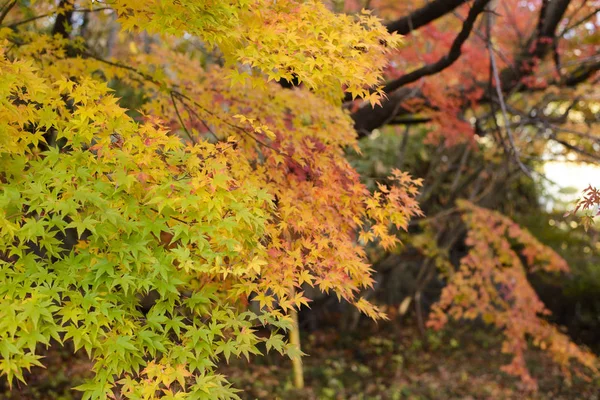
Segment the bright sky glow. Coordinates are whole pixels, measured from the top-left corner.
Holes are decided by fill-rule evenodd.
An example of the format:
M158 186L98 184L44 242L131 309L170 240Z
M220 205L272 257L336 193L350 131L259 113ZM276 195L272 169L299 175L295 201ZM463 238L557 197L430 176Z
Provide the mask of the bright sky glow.
M572 202L579 198L583 190L590 185L597 187L600 186L600 167L592 165L570 163L558 162L547 162L544 167L544 172L547 178L556 183L556 185L546 184L548 191L552 194L558 195L559 199L565 202ZM576 189L574 194L559 194L560 190L570 188Z

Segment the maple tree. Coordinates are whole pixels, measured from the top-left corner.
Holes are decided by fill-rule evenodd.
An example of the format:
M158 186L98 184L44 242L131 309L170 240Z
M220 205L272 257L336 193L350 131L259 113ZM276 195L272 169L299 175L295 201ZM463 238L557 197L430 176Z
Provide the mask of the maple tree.
M344 158L343 148L357 144L350 118L338 106L344 91L377 101L367 89L377 83L388 52L399 40L368 14L355 17L334 15L318 2L270 1L210 2L117 2L101 9L96 3L46 2L22 5L12 1L4 7L3 18L11 17L1 30L2 229L1 372L9 380L24 380L23 370L42 365L37 344L73 342L76 351L82 347L94 362L94 379L78 387L86 398L113 397L116 389L127 398L236 398L235 391L214 368L219 356L258 354L257 343L298 358L298 346L286 342L282 334L293 325L288 312L308 302L301 290L303 283L336 293L373 318L382 316L378 309L356 294L373 282L356 235L389 248L398 242L391 228L406 228L410 217L420 212L414 199L419 183L400 171L393 171L394 185L382 185L377 193L369 192ZM100 23L116 14L123 30L135 35L142 30L162 35L162 43L152 52L139 52L132 41L130 51L111 61L98 56L80 36L73 35L70 19L75 12L97 13ZM205 46L219 46L224 66L203 69L201 61L175 49L183 31L198 38ZM116 81L145 96L137 118L130 117L106 84ZM51 34L25 28L30 12L45 14L57 15ZM290 78L292 74L308 87L301 91L284 91L271 79ZM140 297L155 292L157 300L144 314L139 306ZM267 324L274 328L268 338L257 337L256 328ZM247 308L248 300L258 303L258 309Z
M576 360L594 375L598 366L591 352L581 352L543 318L547 311L530 285L528 275L543 273L544 268L536 268L534 254L546 258L552 251L540 245L531 237L524 241L513 236L518 229L517 223L504 221L491 232L489 224L500 216L456 201L462 197L481 206L517 216L540 207L536 195L546 179L541 172L544 163L552 160L597 164L600 141L597 134L599 61L598 2L594 1L424 1L398 3L382 0L368 2L369 6L387 21L387 30L405 35L403 46L391 55L382 91L387 95L381 107L371 108L359 101L346 100L359 136L375 138L362 147L377 153L375 164L365 170L381 179L390 166L410 167L414 175L424 177L424 186L418 199L427 218L415 224L414 232L403 236L407 249L404 255L385 254L374 259L383 281L393 278L395 267L405 266L417 250L422 261L415 288L399 306L414 300L417 320L423 321L421 301L425 289L437 275L445 281L440 301L434 300L430 326L441 327L450 315L458 319L481 319L505 332L506 341L503 350L514 355L514 361L504 370L521 377L528 387L535 388L535 384L524 364L523 353L530 339L548 352L564 367L571 360ZM590 186L575 209L593 209L598 201L597 190ZM347 1L345 10L359 10L363 2ZM564 260L553 264L564 274L567 270ZM501 229L512 232L500 241ZM528 257L520 260L519 251L525 251ZM582 222L588 225L593 220L588 215ZM381 152L391 153L385 162ZM395 289L387 285L386 293Z
M473 248L461 261L460 268L449 276L449 284L443 289L440 301L434 305L428 324L439 330L447 321L449 316L456 319L473 319L481 316L485 322L499 327L507 337L502 346L503 351L513 355L513 361L502 369L521 377L525 384L535 388L537 383L530 375L525 362L524 353L527 343L526 339L530 336L535 346L546 349L563 370L566 376L570 375L570 362L574 360L594 373L598 372L596 358L593 353L580 349L570 342L569 338L540 317L550 314L527 281L526 274L540 270L553 273L569 271L566 262L552 250L542 245L530 234L501 214L477 207L465 201L459 201L459 208L464 212L463 217L468 228L466 243ZM520 254L514 248L521 247Z
M1 160L0 243L0 371L9 381L24 380L23 371L43 364L38 345L72 342L76 350L83 349L94 362L94 378L79 387L87 399L121 395L127 398L236 398L236 392L215 367L221 357L259 354L259 345L298 358L301 350L284 336L294 325L294 311L309 301L302 289L311 285L351 303L372 318L385 318L383 311L360 295L374 284L371 245L397 252L400 232L408 230L410 220L427 212L422 233L402 235L407 248L416 247L430 261L423 276L440 267L448 281L429 323L439 328L447 317L479 317L505 331L505 350L515 356L507 370L535 386L522 360L528 338L547 350L567 373L571 359L595 374L596 359L543 319L546 310L527 281L525 270L567 271L564 261L507 218L457 199L464 196L487 208L499 208L505 186L535 175L535 160L546 154L594 163L598 142L590 127L597 122L594 86L598 78L597 1L542 1L436 0L425 2L281 0L191 1L8 1L0 8L0 154ZM348 160L347 151L356 152L383 129L425 125L426 134L416 139L437 152L423 181L397 168L385 168L385 176L366 184ZM469 251L456 269L444 255L457 241L454 229L467 230ZM442 217L460 214L465 221L442 231L436 223ZM149 308L141 305L150 293L157 298ZM257 329L270 326L269 337L258 336Z
M583 198L578 201L576 206L573 212L575 213L580 210L587 211L585 215L582 215L584 227L587 229L593 223L596 216L600 215L600 211L598 209L600 206L600 190L590 185L583 191ZM568 215L571 213L569 212L564 215Z

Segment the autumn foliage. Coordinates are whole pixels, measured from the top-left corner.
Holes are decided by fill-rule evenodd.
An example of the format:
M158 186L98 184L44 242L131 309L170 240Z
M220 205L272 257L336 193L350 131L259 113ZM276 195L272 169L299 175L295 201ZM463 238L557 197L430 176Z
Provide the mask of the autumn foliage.
M2 374L23 380L23 370L41 364L37 343L72 341L76 350L82 347L94 361L95 379L79 387L90 398L110 397L117 386L124 397L141 398L188 393L196 398L227 398L235 393L213 369L219 356L256 354L258 342L297 358L299 350L285 343L282 334L291 324L286 312L307 302L301 291L303 283L332 291L375 319L382 314L372 305L356 296L360 288L372 285L369 266L355 237L391 248L397 240L389 228L406 229L409 218L420 212L414 199L418 184L398 170L391 179L398 184L370 194L343 156L343 147L356 145L351 120L331 100L342 98L342 86L355 94L367 95L361 88L376 84L388 49L395 41L373 17L336 17L318 3L264 2L205 5L175 3L165 10L159 3L118 2L115 6L123 28L171 34L187 31L224 51L226 66L209 70L164 46L149 54L126 54L118 61L106 61L89 54L83 43L31 32L1 31L2 145ZM105 83L118 79L148 96L137 121L129 117ZM283 91L268 79L289 77L293 73L317 91ZM159 298L144 316L138 307L139 299L153 291ZM263 340L255 335L256 326L273 325L273 335ZM259 304L258 313L246 308L249 297ZM243 66L251 67L252 77L239 72ZM177 39L165 37L166 44ZM286 48L290 54L275 51Z
M582 373L598 373L596 358L593 353L580 349L563 333L542 318L549 313L527 280L527 274L542 271L552 273L568 272L567 263L553 251L540 243L529 233L509 219L496 212L480 208L466 201L459 201L459 207L468 230L466 244L471 247L467 255L462 259L458 270L449 274L447 286L443 289L440 301L433 308L428 325L437 330L446 324L449 318L471 320L478 318L502 331L505 337L501 350L513 356L512 362L503 368L506 372L520 377L529 387L536 388L536 382L530 375L524 358L529 339L536 346L547 351L568 377L572 361L585 368Z
M410 220L424 216L417 198L423 181L395 167L370 190L347 159L347 152L359 153L358 138L371 132L360 120L360 113L384 111L396 97L389 83L417 64L432 62L443 56L439 47L416 63L408 43L425 44L440 35L438 27L430 27L424 36L402 38L369 10L338 14L318 0L154 1L36 1L26 4L10 0L0 11L0 372L10 382L25 380L24 372L43 365L42 347L70 343L93 361L94 378L79 386L85 398L236 398L236 390L216 368L220 359L260 354L259 346L296 358L303 354L286 336L293 323L290 313L310 303L304 289L314 287L352 305L372 319L386 319L384 312L361 294L374 285L373 268L365 248L373 246L393 253L400 250L399 232L409 232ZM447 284L428 324L439 329L450 318L481 319L501 330L506 338L502 350L515 356L505 370L536 386L523 361L528 341L547 351L568 375L572 361L588 374L597 373L597 359L544 319L548 312L526 280L528 271L568 272L566 261L506 217L462 200L457 204L468 232L469 252L454 272L445 259ZM479 63L475 53L490 45L484 41L465 48L466 62L478 65L475 75L460 81L439 76L411 90L405 102L392 106L397 113L382 119L383 126L403 114L431 111L427 119L433 129L425 141L445 146L475 142L475 127L461 111L485 97L477 82L487 79L492 60ZM473 22L489 3L476 0L465 16ZM526 84L532 77L524 73L513 84ZM501 142L506 153L511 153L508 137ZM281 82L295 82L293 90L283 88ZM150 295L156 299L148 308L143 303ZM403 9L380 14L388 19ZM541 88L552 81L533 82ZM499 45L512 39L500 36Z

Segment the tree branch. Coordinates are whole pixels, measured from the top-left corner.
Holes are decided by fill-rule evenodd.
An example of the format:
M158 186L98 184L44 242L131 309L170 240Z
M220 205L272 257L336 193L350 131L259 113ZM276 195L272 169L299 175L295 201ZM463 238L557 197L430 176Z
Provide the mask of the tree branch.
M461 56L461 46L467 39L472 31L476 33L473 26L478 14L482 12L488 1L476 0L466 18L461 31L454 41L449 53L435 63L427 65L409 73L389 83L384 89L389 97L382 106L374 109L363 107L352 114L360 138L368 135L372 130L392 121L397 116L393 114L397 110L397 115L406 115L412 113L398 104L407 100L402 95L398 96L393 93L397 89L414 82L421 78L438 73L453 64ZM521 81L523 77L530 75L534 72L534 66L537 61L545 56L552 50L557 27L564 17L571 0L549 0L540 11L537 27L520 52L515 58L515 63L500 71L500 84L505 94L522 87ZM569 74L556 84L562 86L574 86L594 76L595 72L600 68L600 64L595 59ZM486 102L495 101L495 99L485 95L480 101ZM442 4L437 0L432 0L429 4ZM561 67L566 67L568 63L564 63Z
M402 76L386 85L383 90L385 93L389 93L401 87L414 82L423 77L438 73L452 65L459 58L462 53L462 46L469 37L477 18L485 9L490 0L476 0L471 8L460 32L455 39L448 54L444 56L435 63L429 64Z
M557 138L556 134L552 134L551 136L550 134L550 139L561 145L566 148L596 161L600 161L600 156L591 153L577 146L572 145L569 143L565 141L558 138Z
M390 33L396 32L402 35L406 35L413 31L418 29L447 14L454 10L461 5L467 2L467 0L434 0L429 2L424 6L408 15L401 18L395 21L389 22L386 27Z
M415 95L414 91L408 88L404 88L391 94L386 101L382 102L382 106L373 108L370 106L363 106L352 114L355 125L354 126L357 132L359 138L367 136L375 129L390 121L397 116L411 114L410 110L402 106L402 103Z
M600 70L600 59L593 62L583 64L576 68L568 77L564 79L564 85L568 87L573 87L587 80Z
M541 7L536 30L516 57L516 68L508 68L503 70L500 75L502 84L506 91L510 91L519 85L522 78L532 74L535 66L537 62L545 57L553 48L555 42L556 30L564 15L571 1L572 0L545 0Z
M57 9L57 15L54 26L52 31L52 35L59 35L65 38L68 38L70 29L72 23L73 7L72 3L68 0L61 0Z
M499 74L491 44L491 37L488 35L488 48L491 66L497 95L501 108L502 115L504 119L504 124L513 155L516 162L519 167L527 176L531 178L531 174L530 172L521 161L518 149L515 144L514 138L510 127L510 123L506 107L503 96ZM491 19L488 17L488 25L491 26Z
M596 9L592 11L584 17L580 19L576 22L571 25L565 27L557 36L557 37L561 37L563 36L570 31L580 26L585 23L590 19L600 12L600 8L596 8Z
M1 9L0 10L0 24L1 24L5 17L16 4L16 0L11 0Z
M55 9L54 11L47 13L31 17L24 20L18 21L7 26L13 29L21 25L25 24L44 18L52 16L58 12ZM76 13L91 13L108 10L114 10L110 7L99 7L101 8L89 9L75 9L71 12Z

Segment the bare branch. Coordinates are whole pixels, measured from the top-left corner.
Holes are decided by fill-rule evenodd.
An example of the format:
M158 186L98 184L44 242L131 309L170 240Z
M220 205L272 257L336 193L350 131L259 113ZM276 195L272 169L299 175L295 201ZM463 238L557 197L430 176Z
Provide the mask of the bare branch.
M416 30L449 13L461 5L466 3L468 0L435 0L429 2L423 7L410 14L385 25L389 32L396 32L403 35L408 35L411 31Z
M522 78L533 73L536 62L544 58L553 48L556 30L564 15L571 1L572 0L544 0L540 12L538 19L537 29L527 42L520 53L516 58L516 68L508 68L503 70L500 74L502 85L507 92L519 86Z
M10 28L15 28L18 26L32 22L37 20L55 15L57 12L57 10L51 12L31 17L24 20L18 21L7 26ZM93 9L74 9L72 13L91 13L108 10L114 10L110 7L100 7Z
M391 94L386 101L382 102L382 106L373 108L368 105L362 107L352 114L358 136L360 138L367 136L375 129L390 121L394 118L401 115L407 115L413 112L402 105L404 102L415 95L411 89L404 88Z
M600 58L590 63L586 63L581 65L572 72L568 77L564 79L564 85L569 87L573 87L587 80L600 70Z
M72 22L71 20L73 15L72 4L69 0L61 0L57 9L57 11L61 10L62 8L63 12L58 12L52 32L52 35L59 35L65 38L68 38L70 29Z
M557 143L558 143L566 148L596 161L600 161L600 156L591 153L577 146L571 144L563 140L559 139L556 135L557 134L553 134L549 137Z
M171 91L170 93L170 97L175 111L179 121L182 128L185 132L189 139L193 144L197 144L193 136L190 132L185 125L185 124L179 111L176 100L175 93Z
M1 24L5 17L16 4L16 0L12 0L3 7L0 11L0 24Z
M580 19L574 23L565 27L558 35L557 33L557 37L561 37L563 36L570 31L576 28L585 23L590 19L600 12L600 8L596 8L596 9L592 11L584 17Z
M452 65L459 58L462 53L462 46L469 37L477 18L485 9L490 0L476 0L471 8L460 32L455 39L448 54L444 56L435 63L429 64L402 76L386 85L383 90L385 93L389 93L401 87L414 82L423 77L438 73Z
M527 176L531 178L531 173L527 167L521 162L518 149L515 144L513 135L510 127L510 123L506 107L503 96L500 78L496 62L494 53L491 47L491 37L488 37L488 47L491 66L495 83L495 86L503 117L507 136L515 159L519 167ZM489 17L491 16L488 13L488 23L491 24Z

